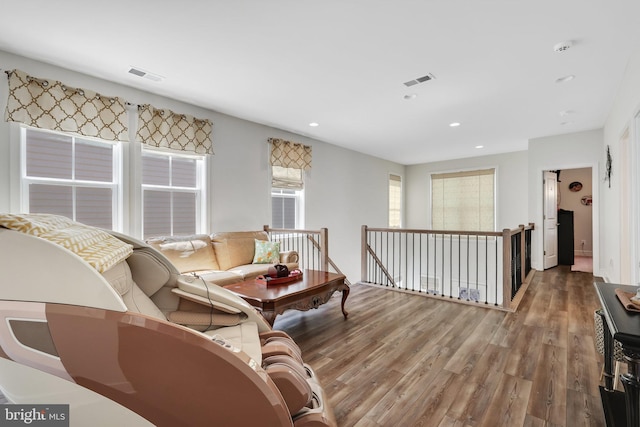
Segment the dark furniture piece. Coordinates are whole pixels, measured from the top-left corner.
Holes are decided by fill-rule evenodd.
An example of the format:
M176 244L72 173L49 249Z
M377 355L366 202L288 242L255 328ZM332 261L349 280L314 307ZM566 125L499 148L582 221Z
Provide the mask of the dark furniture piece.
M276 316L289 309L304 311L317 307L327 302L335 291L342 291L342 299L341 308L345 320L349 314L345 310L344 305L350 291L349 287L345 282L345 275L315 270L304 270L302 279L294 282L276 285L269 285L258 283L253 279L224 287L233 292L261 311L266 320L273 326Z
M614 293L616 288L629 292L635 293L638 287L634 286L605 283L594 283L602 308L603 314L607 327L604 328L604 351L605 386L600 388L601 397L607 426L617 426L640 427L640 313L628 312ZM624 393L613 390L613 383L614 379L612 374L613 358L613 339L621 343L628 366L628 373L621 375L621 380L624 387Z
M561 209L559 209L557 214L558 224L558 263L562 265L574 265L574 212Z

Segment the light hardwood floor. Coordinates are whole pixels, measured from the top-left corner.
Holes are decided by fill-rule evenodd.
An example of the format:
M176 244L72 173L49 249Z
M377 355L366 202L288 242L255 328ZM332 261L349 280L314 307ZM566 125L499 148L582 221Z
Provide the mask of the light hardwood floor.
M314 368L326 391L340 426L533 426L604 426L598 387L602 358L594 348L593 312L599 306L590 273L571 272L569 267L560 266L544 272L537 272L517 312L509 313L441 301L360 284L353 285L347 302L348 320L343 319L339 306L340 293L318 309L305 312L289 311L277 318L274 327L288 332L302 348L305 360Z

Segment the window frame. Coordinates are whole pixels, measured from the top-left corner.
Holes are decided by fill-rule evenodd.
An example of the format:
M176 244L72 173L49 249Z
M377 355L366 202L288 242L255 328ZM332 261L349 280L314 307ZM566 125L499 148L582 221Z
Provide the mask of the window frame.
M434 171L429 173L429 197L430 207L429 211L431 228L434 229L449 231L470 231L491 232L495 232L496 230L498 218L498 194L497 190L498 172L498 167L487 166L478 168L450 171ZM434 223L434 176L438 175L452 175L471 176L492 175L493 179L493 184L492 189L493 193L492 202L492 211L493 216L491 228L490 230L461 230L451 229L444 227L437 227ZM492 171L491 175L482 172Z
M195 194L195 224L194 234L202 234L206 228L205 224L207 217L207 156L203 155L182 153L164 149L158 149L141 144L139 168L140 173L139 180L139 214L135 216L139 219L139 233L142 239L146 239L153 236L145 236L145 227L144 222L145 214L144 210L145 198L145 191L165 191L171 193L184 193ZM145 155L160 157L168 157L171 166L174 159L191 159L196 161L196 187L175 186L170 183L169 185L149 184L144 184L143 173L143 167ZM170 232L167 234L172 236L175 224L172 218L170 225ZM169 168L169 179L171 180L172 174ZM172 216L174 212L172 208L169 212Z
M143 220L142 167L142 158L143 150L149 150L158 153L164 152L174 156L192 157L201 159L197 179L201 184L198 210L196 220L196 229L198 233L205 232L210 222L210 203L212 159L210 155L202 155L178 152L170 149L157 149L137 142L123 141L108 141L71 133L37 128L12 121L9 125L9 156L10 160L8 175L10 181L9 186L9 206L10 212L28 212L29 200L28 188L24 188L30 184L26 176L26 129L38 132L49 133L67 138L76 138L83 141L93 141L114 146L114 178L118 183L117 198L117 207L113 207L115 213L112 217L113 231L123 233L143 240L142 224ZM103 186L102 182L96 186Z
M388 193L387 191L388 199L388 228L395 228L399 229L403 227L403 203L404 199L403 194L403 180L402 175L393 173L389 173L387 185L388 185ZM392 217L392 211L396 209L392 205L392 183L395 181L399 182L399 200L397 208L399 221L399 225L392 225L391 221ZM391 177L396 177L399 179L395 180Z
M121 141L108 141L97 138L69 133L31 127L23 124L16 124L17 129L19 168L17 172L19 177L17 206L20 212L30 212L30 192L29 188L30 184L50 185L73 188L72 215L75 222L77 217L76 188L108 188L112 190L112 221L111 230L123 232L123 218L124 214L123 193L124 182L123 177L123 146ZM31 132L62 136L71 140L72 148L72 178L39 177L27 175L27 132ZM107 182L76 179L76 149L77 141L83 141L112 147L112 182Z
M274 227L274 220L273 216L274 214L272 206L274 197L280 197L295 199L295 224L294 229L304 229L304 213L303 215L304 207L304 189L300 190L295 190L275 187L271 187L270 199L271 203L271 228L280 228L278 227Z

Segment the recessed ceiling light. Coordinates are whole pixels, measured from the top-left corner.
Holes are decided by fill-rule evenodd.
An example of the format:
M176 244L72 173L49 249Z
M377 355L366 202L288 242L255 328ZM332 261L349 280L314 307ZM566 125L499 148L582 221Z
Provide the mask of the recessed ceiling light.
M480 149L485 147L482 145L478 145L474 147L477 149Z
M411 100L416 98L417 96L417 94L413 93L414 94L410 94L404 95L403 99L404 98L406 100Z
M309 126L314 127L320 126L319 125L319 123L313 122L309 123Z
M575 77L575 75L569 75L556 79L556 83L562 83L570 81L574 79Z
M456 127L460 126L460 123L458 122L453 122L448 125L451 127Z

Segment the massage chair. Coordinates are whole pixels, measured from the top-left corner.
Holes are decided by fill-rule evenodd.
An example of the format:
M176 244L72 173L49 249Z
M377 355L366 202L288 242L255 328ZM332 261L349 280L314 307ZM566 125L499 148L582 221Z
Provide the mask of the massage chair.
M286 333L273 330L256 310L234 294L218 286L207 284L207 298L185 292L180 286L200 279L195 276L182 276L162 254L143 242L110 231L111 236L133 247L126 258L101 273L71 250L43 238L0 227L0 389L10 403L39 404L69 404L71 425L175 426L188 425L255 426L335 426L335 420L323 390L312 369L303 362L299 348Z

